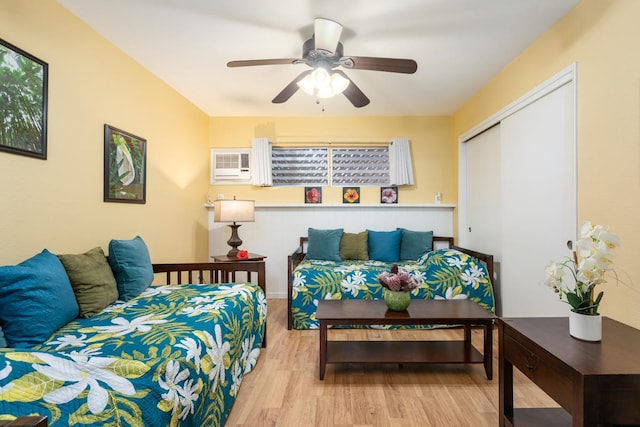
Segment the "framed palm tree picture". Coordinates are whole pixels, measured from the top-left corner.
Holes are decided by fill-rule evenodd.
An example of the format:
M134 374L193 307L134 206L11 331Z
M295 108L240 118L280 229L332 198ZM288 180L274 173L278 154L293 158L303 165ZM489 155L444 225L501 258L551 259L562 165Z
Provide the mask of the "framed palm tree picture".
M34 157L47 160L47 98L48 64L0 38L0 151Z
M146 154L147 144L146 140L106 124L104 124L104 202L137 203L144 204L146 200Z

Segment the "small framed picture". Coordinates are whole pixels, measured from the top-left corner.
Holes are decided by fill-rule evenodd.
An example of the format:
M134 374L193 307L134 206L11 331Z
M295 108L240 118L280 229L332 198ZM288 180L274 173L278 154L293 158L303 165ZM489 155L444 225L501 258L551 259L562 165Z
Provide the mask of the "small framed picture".
M398 186L392 186L390 187L381 187L380 199L380 203L385 204L398 204Z
M304 197L305 203L314 204L318 204L322 203L322 187L304 187Z
M111 202L134 203L144 204L146 200L146 140L129 133L105 124L104 129L104 202Z
M343 203L348 204L355 204L360 203L360 187L344 187L343 190Z

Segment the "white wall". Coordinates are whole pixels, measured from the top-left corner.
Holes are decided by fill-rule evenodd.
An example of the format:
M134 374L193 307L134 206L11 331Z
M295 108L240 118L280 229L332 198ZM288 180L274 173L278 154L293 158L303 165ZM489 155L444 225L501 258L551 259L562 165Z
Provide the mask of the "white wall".
M255 223L243 223L237 231L243 243L240 249L267 256L266 263L266 281L268 298L287 298L287 257L298 247L300 236L307 236L308 227L323 229L332 228L344 228L345 232L358 232L367 229L382 231L391 231L397 227L425 231L433 230L436 236L453 236L453 210L455 205L334 205L256 206ZM226 243L232 233L226 223L213 223L213 208L209 208L209 256L225 254L230 248Z

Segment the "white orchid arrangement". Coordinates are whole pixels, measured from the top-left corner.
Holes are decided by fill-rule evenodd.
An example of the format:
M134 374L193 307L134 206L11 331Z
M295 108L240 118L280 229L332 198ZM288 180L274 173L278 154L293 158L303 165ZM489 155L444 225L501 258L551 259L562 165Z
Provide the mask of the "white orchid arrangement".
M568 244L569 249L573 250L572 257L567 257L563 263L551 262L546 268L546 284L556 292L561 300L571 305L573 311L581 314L594 315L598 314L598 308L604 294L602 290L595 296L595 286L606 282L605 277L606 273L610 271L615 274L611 267L614 249L619 246L619 237L610 232L608 227L593 224L587 221L582 226L579 240L574 251L571 240ZM571 274L569 280L566 279L568 270Z

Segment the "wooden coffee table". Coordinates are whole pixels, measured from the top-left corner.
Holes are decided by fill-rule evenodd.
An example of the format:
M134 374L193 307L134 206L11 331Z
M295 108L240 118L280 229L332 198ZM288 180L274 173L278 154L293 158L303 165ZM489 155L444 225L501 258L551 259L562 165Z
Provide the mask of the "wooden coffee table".
M497 317L473 301L467 300L412 300L407 311L397 312L388 310L384 302L380 300L320 300L318 306L316 316L320 324L320 356L319 377L323 381L327 363L401 364L428 363L483 363L487 379L492 380L492 362L493 324ZM464 325L464 341L327 341L327 326L333 325L426 325L428 324L451 325ZM479 325L484 327L484 342L483 355L471 345L471 325Z

